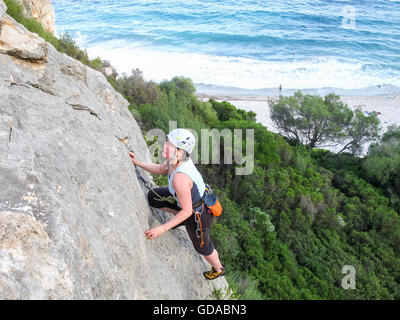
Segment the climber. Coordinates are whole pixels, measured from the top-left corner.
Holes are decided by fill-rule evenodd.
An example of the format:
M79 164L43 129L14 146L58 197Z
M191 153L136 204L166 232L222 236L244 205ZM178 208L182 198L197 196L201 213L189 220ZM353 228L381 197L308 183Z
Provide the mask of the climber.
M162 155L167 160L162 164L145 163L138 160L133 152L128 153L132 159L133 164L140 167L149 172L155 174L168 174L168 187L155 188L147 193L150 206L172 213L175 216L169 221L145 232L146 237L150 240L154 239L170 229L184 225L193 244L196 251L203 255L213 268L211 270L203 273L207 280L212 280L227 273L226 272L220 261L218 253L213 243L210 238L210 228L214 218L205 205L201 201L205 191L205 184L200 173L195 166L190 156L194 148L195 142L195 136L188 130L179 128L170 132L167 136L167 140L164 145Z

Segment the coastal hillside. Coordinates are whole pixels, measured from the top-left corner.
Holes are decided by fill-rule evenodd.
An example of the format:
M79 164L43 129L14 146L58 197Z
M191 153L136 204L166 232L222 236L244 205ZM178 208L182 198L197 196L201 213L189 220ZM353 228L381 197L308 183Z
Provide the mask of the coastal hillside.
M129 103L113 89L103 74L58 51L50 44L18 23L6 13L5 3L0 0L0 260L0 299L211 299L215 290L226 290L227 282L222 277L210 283L204 280L202 273L207 267L202 257L195 252L185 231L178 228L153 241L147 241L143 232L169 218L163 212L149 209L145 191L140 183L127 151L133 149L141 161L151 161L150 154L138 124L128 109ZM139 174L151 183L153 179L143 171Z

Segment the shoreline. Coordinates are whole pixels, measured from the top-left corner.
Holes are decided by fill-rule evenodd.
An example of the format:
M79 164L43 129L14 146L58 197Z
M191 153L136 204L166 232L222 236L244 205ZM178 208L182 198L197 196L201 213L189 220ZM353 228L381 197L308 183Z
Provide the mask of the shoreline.
M283 96L292 96L295 92L300 91L304 94L307 94L324 96L328 94L333 93L342 97L349 96L365 97L384 96L400 96L400 87L388 84L378 84L362 88L348 89L337 87L305 88L297 89L281 87L283 88L279 92L279 83L275 88L249 89L217 85L210 85L199 83L194 83L197 95L205 97L212 96L218 97L225 96L232 100L258 100L269 97L282 95Z
M228 93L224 94L218 93L200 93L196 91L195 94L197 98L205 100L206 99L224 100L239 101L267 101L272 98L278 98L280 94L270 95L263 95L241 94L236 94ZM365 95L343 95L337 94L342 99L348 100L353 98L366 99L372 99L372 100L380 98L384 98L392 100L400 99L400 93L395 93L393 94L387 94ZM285 96L290 96L294 94L286 94L288 93L280 95ZM308 94L309 93L302 90L298 89L304 94ZM323 97L325 95L315 94Z

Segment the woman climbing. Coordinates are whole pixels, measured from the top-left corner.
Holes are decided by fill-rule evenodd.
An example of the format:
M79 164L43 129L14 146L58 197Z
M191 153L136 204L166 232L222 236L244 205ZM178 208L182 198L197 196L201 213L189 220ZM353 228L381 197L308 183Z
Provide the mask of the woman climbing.
M162 164L144 163L138 160L134 154L130 151L130 155L134 164L153 174L168 174L168 187L155 188L148 193L148 198L150 206L172 213L174 217L166 223L151 229L145 232L146 237L151 240L161 235L168 230L184 225L193 244L196 251L203 255L213 268L209 271L203 273L206 278L210 280L226 274L226 272L220 261L218 253L213 243L210 238L210 228L213 221L213 216L201 201L205 191L205 184L201 175L195 166L190 156L195 146L195 136L188 130L179 128L170 132L167 136L167 140L164 145L162 155L167 160Z

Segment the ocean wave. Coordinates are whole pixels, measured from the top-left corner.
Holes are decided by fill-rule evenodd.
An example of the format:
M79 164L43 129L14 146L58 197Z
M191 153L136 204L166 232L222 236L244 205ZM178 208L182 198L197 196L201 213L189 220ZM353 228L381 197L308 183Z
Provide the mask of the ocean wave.
M214 85L221 85L247 89L256 89L278 87L280 84L286 88L300 89L309 88L335 87L349 89L358 89L385 83L389 83L396 86L400 86L400 79L398 71L388 72L372 65L365 65L359 62L326 57L316 57L296 59L289 61L268 61L237 57L219 56L195 53L188 53L151 49L147 47L142 47L139 43L132 44L118 40L95 45L87 49L89 54L93 57L99 56L105 59L110 60L120 74L124 72L129 74L132 69L138 68L142 71L146 79L158 82L170 79L175 76L184 76L190 78L193 82Z
M119 0L90 1L52 0L56 13L56 33L69 32L80 46L87 49L91 56L110 60L120 73L129 73L134 67L142 70L147 80L161 81L180 74L190 78L196 83L252 89L282 86L286 88L308 88L335 87L357 89L385 83L400 86L400 28L399 1L367 0L299 0L266 2L262 0L216 0L212 1L196 0ZM345 29L342 25L345 5L355 9L355 28Z

